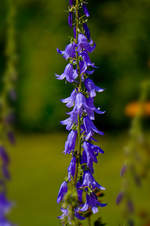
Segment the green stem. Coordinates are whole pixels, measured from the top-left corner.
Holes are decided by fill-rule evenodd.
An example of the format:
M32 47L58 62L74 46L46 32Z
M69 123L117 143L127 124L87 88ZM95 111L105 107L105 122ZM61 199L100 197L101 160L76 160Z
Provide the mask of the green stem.
M91 216L89 216L88 219L88 226L91 226Z
M76 169L75 174L74 181L75 187L77 183L78 173L80 160L81 150L81 139L80 135L81 131L81 126L80 115L78 115L78 125L77 129L78 135L78 146L76 160ZM76 7L75 5L76 13L76 43L78 43L78 39L79 25L79 16L78 12L79 8L79 0L76 0ZM80 93L82 84L81 77L79 63L79 56L77 51L76 52L77 69L79 78L79 83L78 90Z

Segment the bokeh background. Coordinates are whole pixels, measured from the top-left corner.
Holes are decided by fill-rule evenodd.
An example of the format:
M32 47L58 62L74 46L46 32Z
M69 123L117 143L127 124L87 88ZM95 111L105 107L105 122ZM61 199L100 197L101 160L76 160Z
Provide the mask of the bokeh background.
M16 86L17 96L17 100L14 106L16 114L16 120L15 127L17 140L15 148L10 148L12 181L8 185L9 196L17 203L11 213L11 219L21 226L51 226L60 225L57 217L59 214L59 208L56 203L57 193L60 185L65 175L69 159L62 154L65 140L67 135L64 129L58 122L65 118L66 107L59 100L68 96L71 90L71 86L55 79L55 73L61 74L65 66L65 61L56 53L56 48L64 49L70 38L72 33L67 24L67 0L15 0L14 3L17 10L15 23L16 29L16 43L18 59L17 66L18 78ZM106 154L100 157L98 166L96 166L96 175L99 180L107 189L105 200L109 205L98 213L108 225L113 226L119 225L121 221L120 209L115 204L115 200L121 185L121 180L119 175L119 171L124 161L124 154L123 149L129 138L128 133L131 123L132 117L126 114L125 110L128 105L138 100L141 90L141 83L150 78L150 1L148 0L89 0L89 10L91 14L89 25L93 39L97 45L95 52L90 57L99 67L93 77L96 84L105 89L105 93L97 95L96 100L96 104L101 106L106 111L106 115L96 117L96 125L105 132L105 136L98 139ZM2 0L0 6L0 88L2 88L3 75L6 67L5 47L6 41L6 23L7 5L5 0ZM145 181L141 190L135 189L133 193L135 201L137 204L137 209L144 208L150 209L149 199L149 186ZM149 114L143 121L144 134L149 140ZM140 221L137 221L137 225L141 226Z

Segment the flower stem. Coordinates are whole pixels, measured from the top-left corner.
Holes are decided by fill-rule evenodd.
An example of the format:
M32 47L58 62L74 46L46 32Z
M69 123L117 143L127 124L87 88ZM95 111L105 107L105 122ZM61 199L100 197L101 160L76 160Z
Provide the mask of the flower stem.
M78 146L76 160L76 170L75 172L74 183L76 187L78 175L79 164L80 162L81 148L81 139L80 135L81 131L81 127L80 114L78 116L78 125L77 129L78 135ZM76 11L76 43L78 43L78 39L79 25L79 12L78 14L79 6L79 0L76 0L76 7L75 5ZM82 84L81 77L79 63L79 55L77 50L76 53L77 68L79 79L79 83L78 90L80 93Z
M91 226L91 216L89 216L88 219L88 226Z

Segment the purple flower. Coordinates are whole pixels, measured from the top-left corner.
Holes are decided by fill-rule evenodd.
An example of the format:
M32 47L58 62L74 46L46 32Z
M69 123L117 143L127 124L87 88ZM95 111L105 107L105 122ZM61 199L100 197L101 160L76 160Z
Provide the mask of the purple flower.
M0 146L0 156L3 162L3 163L7 165L9 162L9 158L7 153L6 152L4 147L2 146Z
M66 50L62 51L58 49L57 50L58 53L60 54L67 60L70 58L75 58L76 54L75 51L76 45L73 41L73 43L68 44L65 49Z
M76 209L75 212L76 219L77 218L80 220L84 220L86 218L84 217L79 214L78 209Z
M92 137L94 133L98 133L99 135L103 135L104 133L98 130L94 124L89 118L87 115L86 117L84 117L83 121L86 134L86 138L84 139L88 140Z
M69 65L68 63L63 74L59 75L56 75L57 79L62 80L65 78L66 78L66 80L70 83L75 82L75 80L78 76L77 70L74 70L73 65L69 63Z
M89 109L90 110L88 105L87 105L85 96L81 93L78 93L76 96L74 110L77 111L77 112L80 116L81 112L82 114L84 110L86 113Z
M14 224L10 223L4 216L0 218L0 226L14 226Z
M86 99L87 104L89 108L87 111L88 117L92 120L96 119L95 118L94 113L95 112L98 114L103 114L106 112L104 111L100 111L100 108L96 108L94 105L94 99L90 97Z
M63 99L62 98L62 103L65 103L68 108L70 108L74 106L77 93L75 89L74 89L70 96L70 97Z
M60 80L66 79L66 82L73 83L74 88L70 96L61 100L68 108L73 108L66 114L70 116L61 122L61 124L66 126L66 129L70 132L65 143L65 148L64 153L73 155L68 168L68 174L67 183L65 180L62 184L59 191L57 201L58 203L62 201L62 209L61 207L62 215L58 218L64 221L61 222L64 223L71 224L73 218L75 217L81 220L85 219L90 214L97 212L100 205L102 207L106 205L98 201L98 196L96 192L97 191L105 190L106 189L96 182L93 176L94 171L93 164L97 163L98 153L104 153L100 147L94 144L95 140L93 136L96 133L102 135L104 133L97 129L93 122L95 118L95 113L100 114L104 114L104 111L102 111L94 105L94 97L96 96L96 92L100 92L104 91L100 87L96 86L92 80L87 77L93 74L96 68L95 64L90 60L89 54L95 49L96 45L92 40L90 36L90 31L87 25L87 18L84 17L90 17L85 1L77 2L75 6L75 0L69 0L69 10L68 23L73 29L74 36L71 40L71 43L67 45L64 51L57 49L57 52L63 56L68 63L65 68L64 73L55 76ZM76 191L72 196L72 185ZM67 192L67 198L63 198ZM84 34L78 33L82 30ZM84 11L84 16L80 13ZM73 28L73 22L75 22L75 26ZM71 204L69 200L72 200L72 207ZM83 18L83 21L78 19ZM86 196L86 201L83 200Z
M74 150L76 141L77 133L77 131L73 130L72 129L68 136L67 140L65 144L65 148L64 153L66 154L70 154L70 152Z
M91 16L90 15L87 8L85 4L82 5L82 6L84 13L86 16L87 17Z
M62 200L64 196L67 192L68 190L67 186L67 182L65 180L61 185L58 195L57 199L57 203L58 203Z
M65 217L68 217L68 209L61 208L62 214L62 215L58 217L59 219L64 220Z
M74 0L69 0L69 3L72 8L74 1Z
M76 160L75 156L73 156L69 166L68 169L68 179L70 182L72 176L74 178L76 167Z
M71 12L69 12L68 21L69 26L72 27L73 21L73 13Z
M126 172L127 168L127 165L123 165L123 166L120 172L120 176L124 176Z
M85 34L89 41L90 39L90 31L86 23L84 23L83 26L83 28L85 32Z
M83 147L83 148L85 152L86 156L87 165L91 170L91 165L93 162L97 163L97 159L98 153L104 153L104 152L101 148L97 146L92 144L85 141L84 140Z
M74 39L76 39L76 27L73 28Z
M80 188L82 184L82 181L79 180L77 183L76 188L77 186L78 199L79 202L82 203L82 198L83 190L81 189Z
M62 125L66 125L66 129L69 130L71 130L73 125L77 123L78 117L78 115L76 111L72 111L68 113L70 116L70 117L62 121L61 122Z
M89 171L85 171L84 174L83 178L83 182L81 186L83 189L84 187L87 188L88 187L94 190L96 188L100 189L101 190L105 190L105 188L98 184L95 180L91 173Z
M127 203L128 211L131 213L135 212L134 211L134 206L132 201L130 200L129 199Z
M124 192L120 192L117 197L116 200L116 204L119 205L122 201L124 197Z
M91 195L87 194L86 197L86 201L85 203L80 210L82 212L84 212L88 210L89 209L91 209L94 214L98 212L98 207L100 207L98 206L103 207L107 205L103 203L100 203L97 199L96 195L93 193L89 194Z
M0 220L2 216L3 217L6 213L8 213L12 206L12 203L7 200L6 197L5 193L3 192L1 192L0 195Z
M5 178L9 180L10 178L10 173L9 173L7 165L3 164L2 167L2 172Z
M91 52L95 49L96 45L92 40L89 42L86 36L82 34L79 34L78 37L78 52L83 52L84 51Z
M102 92L105 90L95 85L93 81L91 79L87 78L85 81L85 86L87 90L88 91L91 98L95 97L96 96L96 92Z

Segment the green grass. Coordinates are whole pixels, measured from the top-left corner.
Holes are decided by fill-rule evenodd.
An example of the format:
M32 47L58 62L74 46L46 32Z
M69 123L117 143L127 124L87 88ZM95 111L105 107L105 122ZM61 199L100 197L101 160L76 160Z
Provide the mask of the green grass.
M11 220L21 226L55 226L60 225L59 221L56 217L60 214L59 207L56 202L59 187L63 180L67 169L69 158L63 155L63 149L66 136L65 134L51 134L47 135L18 135L16 147L11 150L11 169L12 179L10 183L8 183L9 197L10 199L15 201L15 205L11 212ZM106 193L104 199L108 204L106 208L101 208L96 217L102 216L103 220L110 226L115 226L119 225L123 226L120 213L120 209L115 204L115 200L121 185L121 180L119 174L119 172L124 160L123 150L127 137L124 133L121 135L106 135L103 137L98 138L99 142L106 153L100 156L98 165L95 168L95 172L96 180L100 182L100 184L106 187ZM134 189L134 196L137 206L137 210L146 207L150 209L150 204L148 195L149 193L150 183L148 188L145 182L143 186L142 193L140 189ZM138 225L141 226L140 222Z

